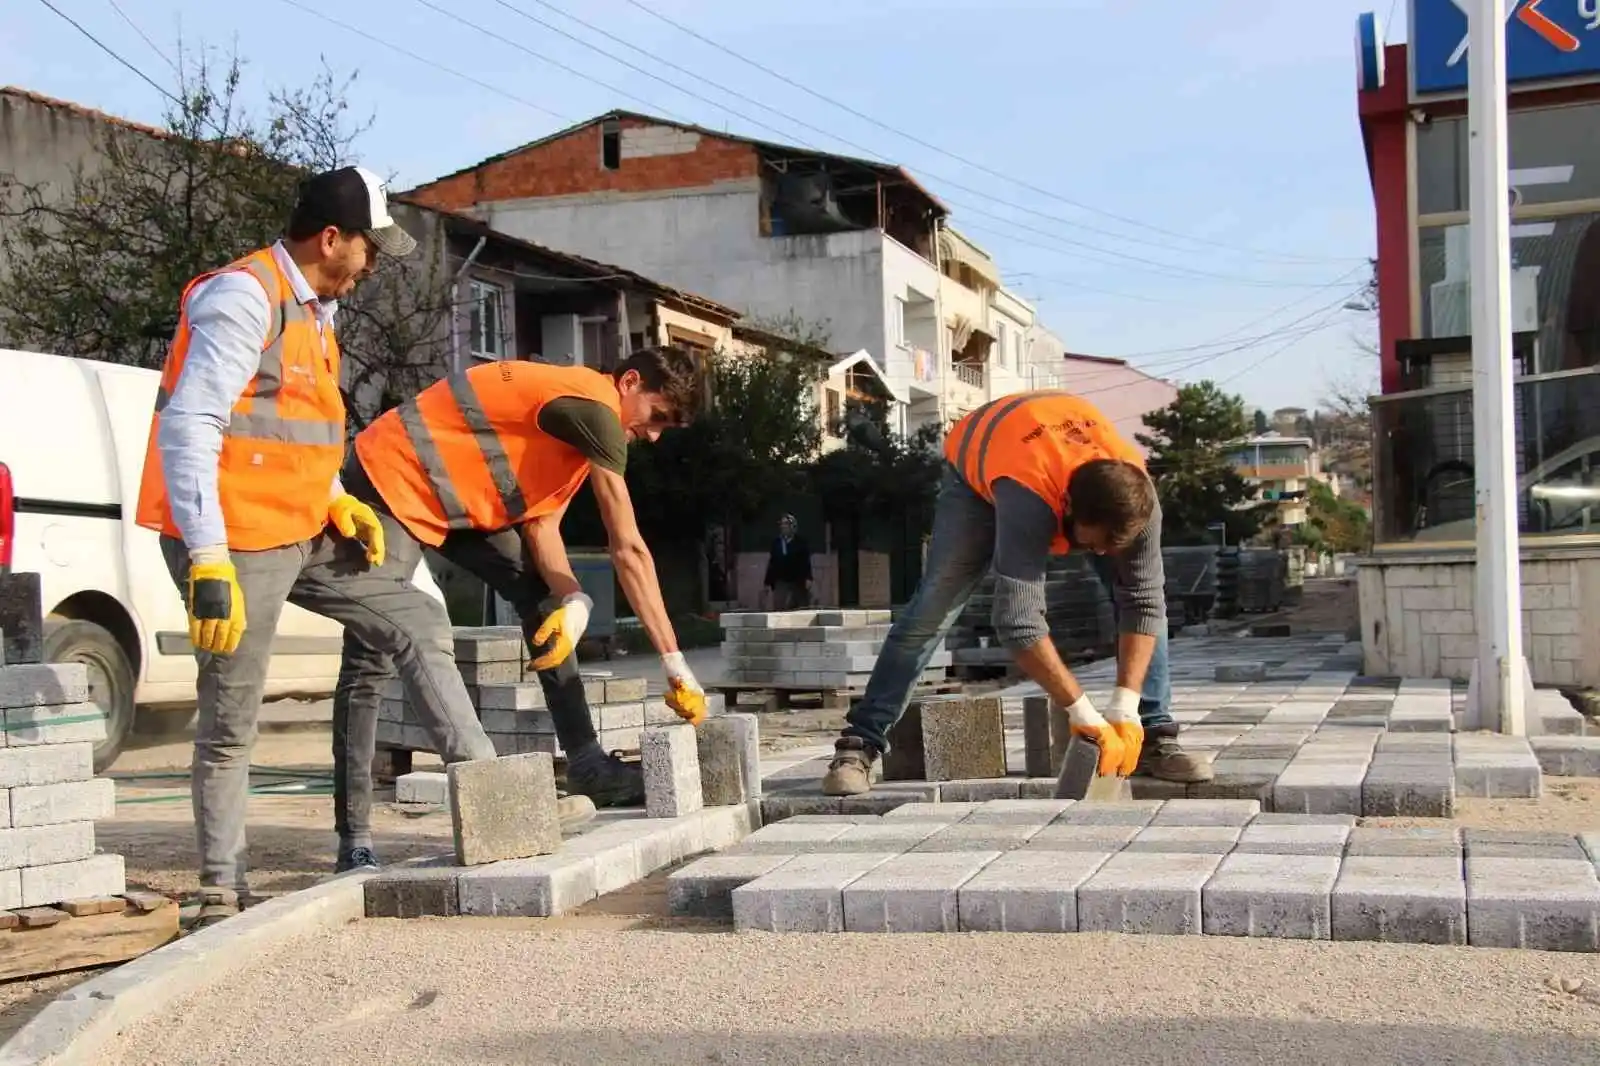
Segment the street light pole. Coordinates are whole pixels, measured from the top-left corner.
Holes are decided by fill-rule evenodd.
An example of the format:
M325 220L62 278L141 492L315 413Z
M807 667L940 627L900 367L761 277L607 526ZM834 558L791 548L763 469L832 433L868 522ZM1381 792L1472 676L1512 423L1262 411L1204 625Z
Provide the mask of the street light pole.
M1469 712L1476 726L1516 735L1526 735L1526 668L1523 652L1515 451L1514 380L1510 306L1510 195L1508 171L1506 38L1507 0L1472 0L1469 19L1468 96L1470 179L1471 309L1476 517L1476 619L1478 655L1469 696Z

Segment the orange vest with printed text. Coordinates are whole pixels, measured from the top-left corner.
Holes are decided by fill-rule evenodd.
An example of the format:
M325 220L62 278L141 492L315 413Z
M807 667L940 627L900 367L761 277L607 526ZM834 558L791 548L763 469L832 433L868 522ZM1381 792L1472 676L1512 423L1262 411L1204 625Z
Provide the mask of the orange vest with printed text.
M452 530L497 531L558 510L572 498L589 474L589 461L578 449L542 431L537 420L544 404L568 396L598 401L620 417L620 398L612 377L591 369L518 361L481 364L433 384L411 400L385 413L355 437L355 449L363 468L394 516L422 543L437 547Z
M342 464L345 440L345 406L339 389L340 353L331 328L319 332L312 304L300 304L289 279L268 247L190 281L183 292L177 333L165 361L148 438L135 519L140 526L181 538L172 516L158 445L162 413L179 385L191 339L186 301L198 284L223 272L246 272L264 287L271 309L270 325L255 375L234 406L223 434L218 464L218 495L230 550L265 550L304 541L318 534L326 523L331 489Z
M1051 555L1066 554L1070 548L1064 527L1066 489L1073 473L1086 462L1101 459L1125 460L1145 469L1143 457L1091 403L1075 395L1052 389L1005 396L983 405L958 420L947 433L943 454L964 480L979 496L993 505L995 481L1008 477L1036 494L1050 506L1058 519L1057 535L1050 548Z

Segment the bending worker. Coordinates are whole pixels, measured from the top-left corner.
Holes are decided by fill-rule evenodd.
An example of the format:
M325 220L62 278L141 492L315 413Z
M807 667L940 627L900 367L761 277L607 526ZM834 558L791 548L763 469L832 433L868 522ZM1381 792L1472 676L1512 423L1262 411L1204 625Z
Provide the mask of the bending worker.
M887 733L905 712L913 685L991 564L995 573L994 628L1023 671L1068 712L1071 728L1099 742L1101 775L1128 775L1138 770L1170 781L1209 781L1211 766L1181 750L1170 702L1159 505L1141 458L1091 403L1060 391L1035 391L993 400L954 423L946 437L944 470L924 575L910 604L892 627L862 698L850 712L822 787L829 796L869 792L872 763L888 750ZM1090 550L1102 579L1110 585L1119 626L1117 685L1102 715L1056 652L1046 621L1045 575L1048 556L1074 547Z
M312 177L303 182L283 240L191 281L184 290L176 335L165 361L146 453L135 521L160 533L162 553L186 603L198 667L198 712L192 786L200 865L199 922L204 925L236 913L246 886L246 821L250 758L276 623L286 601L338 621L350 632L394 657L439 751L448 762L495 757L453 660L451 627L444 606L410 583L421 555L403 542L387 551L383 525L371 507L343 491L337 477L344 454L346 416L340 390L340 354L332 323L338 302L374 270L377 255L408 256L417 244L390 216L380 177L351 166Z
M696 362L683 350L669 347L636 351L610 373L524 361L486 363L434 384L358 433L343 479L346 490L376 509L413 551L425 544L483 581L518 611L567 767L567 791L588 796L597 807L643 803L642 767L620 761L599 745L573 651L584 632L593 606L572 571L560 533L561 518L583 482L591 478L619 581L664 664L668 702L680 716L697 724L707 712L704 693L679 651L650 553L639 531L624 476L629 440L654 439L692 414L699 388ZM356 853L363 865L377 866L371 850L371 769L381 691L393 671L388 650L349 631L334 708L336 820L342 851Z

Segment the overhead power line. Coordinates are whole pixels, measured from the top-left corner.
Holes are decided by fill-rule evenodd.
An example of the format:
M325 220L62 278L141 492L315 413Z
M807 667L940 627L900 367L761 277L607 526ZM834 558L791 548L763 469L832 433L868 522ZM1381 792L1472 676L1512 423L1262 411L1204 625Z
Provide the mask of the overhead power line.
M107 45L77 21L64 12L49 0L38 1L69 24L111 58L145 82L170 101L181 106L181 102L167 89L161 85L139 68Z
M108 0L108 2L118 16L143 40L146 45L160 57L175 74L182 74L178 64L146 34L136 21L129 16L117 0Z
M961 164L1013 183L1022 188L1087 212L1172 239L1189 241L1203 246L1234 251L1262 258L1313 263L1349 261L1357 257L1303 256L1272 252L1184 234L1099 208L1036 185L946 149L884 122L848 104L831 97L796 79L784 74L706 36L693 28L662 14L640 0L626 0L629 4L654 18L751 67L884 130ZM1136 239L1108 231L1095 231L1131 240ZM543 0L535 0L548 8L552 6ZM576 17L562 12L577 21Z

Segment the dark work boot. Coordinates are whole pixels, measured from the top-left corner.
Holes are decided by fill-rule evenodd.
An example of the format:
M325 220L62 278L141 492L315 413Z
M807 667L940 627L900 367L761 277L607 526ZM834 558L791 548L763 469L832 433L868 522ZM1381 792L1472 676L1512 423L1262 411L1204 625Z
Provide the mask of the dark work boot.
M335 874L341 874L359 870L364 871L375 871L382 868L373 850L366 846L341 847L338 853Z
M606 753L595 743L591 748L569 758L566 776L566 790L569 794L587 796L597 808L643 805L645 798L642 764L621 761L616 753Z
M1147 735L1135 773L1175 783L1202 783L1211 781L1215 774L1208 758L1184 750L1176 735Z
M821 783L821 791L827 796L852 796L864 794L870 791L872 786L872 769L878 753L861 739L852 736L838 738L835 745L835 754Z

